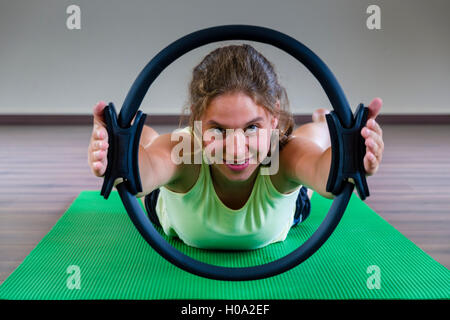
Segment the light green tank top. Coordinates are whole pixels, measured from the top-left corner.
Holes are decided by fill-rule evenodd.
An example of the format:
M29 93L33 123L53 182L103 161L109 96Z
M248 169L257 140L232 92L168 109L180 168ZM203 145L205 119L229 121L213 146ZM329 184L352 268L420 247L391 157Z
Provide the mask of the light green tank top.
M281 194L273 185L269 175L261 175L261 167L255 170L259 171L249 198L242 208L235 210L225 206L216 193L211 179L210 166L205 160L205 155L203 154L200 172L197 180L193 187L186 193L174 192L163 186L161 187L156 206L156 212L165 233L170 236L177 236L188 245L195 247L209 249L221 249L244 250L261 248L272 243L285 240L293 222L297 199L301 186L289 194ZM189 130L188 127L182 130Z

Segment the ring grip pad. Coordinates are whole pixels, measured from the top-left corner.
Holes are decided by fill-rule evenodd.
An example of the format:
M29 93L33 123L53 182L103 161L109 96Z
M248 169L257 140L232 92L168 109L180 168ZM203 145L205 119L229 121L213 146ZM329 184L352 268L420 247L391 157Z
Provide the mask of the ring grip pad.
M107 158L108 162L101 191L101 195L107 200L114 186L114 183L117 178L123 178L125 184L129 192L134 195L142 191L142 187L139 172L139 164L138 160L140 136L145 122L146 116L141 110L137 112L133 124L126 128L119 127L117 115L113 102L111 102L104 108L104 115L108 137L108 145L109 143Z
M326 191L338 195L341 191L347 178L353 178L359 196L363 201L370 195L365 174L364 164L363 160L366 152L366 148L364 139L361 135L362 128L366 125L368 118L368 113L369 109L362 104L359 104L355 113L352 125L350 128L343 127L337 114L333 111L325 115L329 129L332 151L332 158L330 172L327 183Z

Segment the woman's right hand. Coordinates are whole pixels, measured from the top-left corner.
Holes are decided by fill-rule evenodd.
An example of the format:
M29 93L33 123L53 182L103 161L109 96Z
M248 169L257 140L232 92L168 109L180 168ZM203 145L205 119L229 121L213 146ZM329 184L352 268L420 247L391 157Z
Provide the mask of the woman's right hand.
M94 106L93 111L94 121L93 125L93 129L88 150L88 163L90 167L92 172L98 177L102 177L105 173L107 165L107 152L109 144L108 143L108 134L106 129L106 125L104 120L103 111L107 104L103 101L100 101Z

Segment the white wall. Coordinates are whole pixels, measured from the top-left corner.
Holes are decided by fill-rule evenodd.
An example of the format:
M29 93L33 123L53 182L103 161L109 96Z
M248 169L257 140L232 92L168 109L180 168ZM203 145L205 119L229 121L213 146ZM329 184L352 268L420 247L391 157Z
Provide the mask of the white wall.
M192 0L188 1L161 0L145 1L98 0L94 1L22 0L0 0L0 114L88 114L97 100L113 101L120 107L130 86L143 66L164 47L188 33L207 27L225 24L252 24L272 28L292 36L305 44L318 54L332 70L344 89L353 109L361 101L368 103L375 96L381 96L385 102L383 113L450 113L450 1L443 0L423 1L419 0L373 1L368 0L320 1L229 0L225 1ZM226 42L208 45L188 53L167 68L149 90L142 107L145 112L159 114L179 114L187 99L187 86L192 68L210 51ZM287 88L293 112L301 114L312 112L316 107L330 106L325 95L307 70L291 57L278 49L265 44L251 43L276 65L282 82ZM81 30L67 30L66 25L66 7L75 3L81 7ZM366 9L372 3L381 7L381 30L368 30L366 26Z

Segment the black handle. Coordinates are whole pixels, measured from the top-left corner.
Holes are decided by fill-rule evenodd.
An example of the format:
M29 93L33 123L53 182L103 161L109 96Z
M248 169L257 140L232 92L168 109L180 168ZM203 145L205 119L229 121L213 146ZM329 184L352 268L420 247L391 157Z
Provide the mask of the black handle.
M365 155L366 148L364 139L361 135L361 130L366 124L368 117L368 113L369 109L360 103L355 113L352 126L349 128L344 128L335 112L333 111L326 115L326 118L330 133L332 152L332 158L330 172L327 183L326 190L336 195L340 193L343 187L343 183L349 178L353 179L360 198L364 200L370 195L367 183L363 160Z
M126 128L120 127L118 123L117 114L113 103L109 103L104 110L104 115L108 136L108 144L109 144L107 156L108 161L103 184L101 191L101 195L107 200L117 178L123 178L129 192L134 195L142 191L142 187L140 178L138 162L139 145L140 137L147 115L138 110L133 124Z

